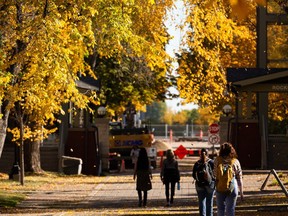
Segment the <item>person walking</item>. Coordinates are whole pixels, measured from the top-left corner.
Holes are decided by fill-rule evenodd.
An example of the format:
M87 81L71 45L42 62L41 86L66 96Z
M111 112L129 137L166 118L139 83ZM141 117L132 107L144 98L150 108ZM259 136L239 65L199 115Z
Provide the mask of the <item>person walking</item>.
M213 198L215 191L215 180L213 176L214 162L213 160L208 157L208 153L207 149L203 148L204 149L201 149L200 159L194 164L192 173L192 177L196 180L195 185L196 191L198 196L199 212L201 216L213 216Z
M173 204L175 191L175 185L177 181L179 184L180 178L180 173L178 167L178 163L175 159L173 151L170 149L169 148L166 152L166 157L163 162L160 175L161 180L165 186L165 190L166 200L167 203L166 206L170 206ZM170 184L171 185L171 189L170 200L169 198L169 194Z
M225 216L223 215L231 216L235 216L235 209L239 190L240 192L240 197L242 201L244 197L243 192L242 170L240 163L237 158L237 154L234 148L231 143L223 143L220 147L219 155L214 161L214 169L213 173L216 178L216 193L217 215L220 216Z
M138 206L141 207L141 206L146 207L147 205L147 199L148 191L152 189L152 181L151 183L152 175L149 159L145 148L140 148L139 155L134 167L134 175L133 177L134 181L137 177L136 185L136 189L138 193L138 197L139 201ZM142 197L142 191L143 193L143 200Z

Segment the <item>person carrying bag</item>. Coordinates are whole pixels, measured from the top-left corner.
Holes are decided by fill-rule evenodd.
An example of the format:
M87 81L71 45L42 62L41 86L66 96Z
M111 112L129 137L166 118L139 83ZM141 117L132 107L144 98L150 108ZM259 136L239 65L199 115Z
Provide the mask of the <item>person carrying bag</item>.
M204 149L201 149L200 159L195 163L193 167L192 176L196 182L195 183L195 187L197 192L199 207L199 212L201 216L213 216L213 198L215 191L215 180L213 174L214 165L214 161L208 157L208 153L207 149L203 148Z

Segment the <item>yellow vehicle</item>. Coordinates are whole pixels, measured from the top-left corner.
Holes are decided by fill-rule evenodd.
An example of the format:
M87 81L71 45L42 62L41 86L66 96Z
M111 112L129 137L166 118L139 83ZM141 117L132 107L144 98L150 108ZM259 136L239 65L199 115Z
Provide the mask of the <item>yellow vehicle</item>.
M140 148L146 148L149 157L151 162L151 164L155 169L156 165L156 149L152 148L153 136L149 131L147 127L143 128L131 128L127 129L121 127L121 123L115 122L111 123L110 122L109 143L109 150L112 155L118 155L119 158L125 160L125 164L129 167L132 164L130 154L132 147L136 145Z

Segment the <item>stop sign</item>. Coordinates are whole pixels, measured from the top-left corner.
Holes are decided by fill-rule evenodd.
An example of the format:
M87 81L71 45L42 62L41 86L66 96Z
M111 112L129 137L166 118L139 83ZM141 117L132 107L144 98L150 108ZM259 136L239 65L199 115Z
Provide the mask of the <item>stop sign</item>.
M209 131L211 134L215 134L219 132L219 125L215 123L211 124L209 127Z

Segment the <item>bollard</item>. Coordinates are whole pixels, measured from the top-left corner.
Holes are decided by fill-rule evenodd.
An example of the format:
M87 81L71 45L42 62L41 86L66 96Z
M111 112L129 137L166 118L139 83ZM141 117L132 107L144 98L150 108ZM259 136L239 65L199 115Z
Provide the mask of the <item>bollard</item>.
M123 158L121 162L120 172L125 172L125 160Z
M203 132L201 128L199 138L201 141L203 138Z

